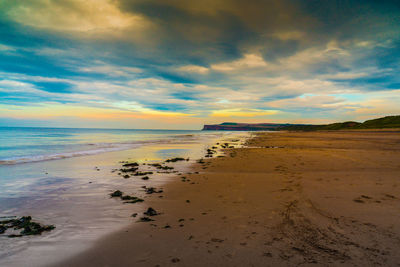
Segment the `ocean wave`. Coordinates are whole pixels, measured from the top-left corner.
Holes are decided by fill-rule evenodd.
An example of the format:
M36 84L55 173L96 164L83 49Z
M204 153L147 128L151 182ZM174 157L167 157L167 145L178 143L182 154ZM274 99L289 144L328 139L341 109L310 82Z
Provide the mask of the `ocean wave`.
M111 144L106 147L97 147L99 148L85 150L68 152L63 152L51 154L37 155L29 156L13 157L0 160L0 165L10 165L15 164L35 162L53 160L69 158L82 156L86 156L98 154L106 152L118 151L132 149L139 147L142 144Z
M53 147L61 146L63 150L52 153L43 153L32 155L13 156L0 158L0 165L7 165L45 161L92 155L108 152L134 149L144 145L171 144L175 143L178 144L182 144L194 142L198 142L202 140L207 140L211 138L218 138L226 135L229 133L215 132L204 132L195 134L190 133L180 134L166 134L163 138L159 139L146 140L109 143L89 143L79 144L77 143L63 144L55 145L57 144L35 145L26 145L24 149L36 148L41 149L44 151L48 151Z
M198 136L187 134L189 135L174 135L167 138L151 140L134 141L130 142L110 143L95 143L79 144L80 149L75 149L72 151L62 151L55 153L43 154L37 155L29 155L9 157L0 159L0 165L11 165L15 164L35 162L62 159L76 157L93 155L107 152L118 151L133 149L137 148L144 145L161 144L181 143L185 143L192 142L200 138L199 134ZM68 148L76 147L78 144L71 144L66 146L65 146L64 150L68 150Z

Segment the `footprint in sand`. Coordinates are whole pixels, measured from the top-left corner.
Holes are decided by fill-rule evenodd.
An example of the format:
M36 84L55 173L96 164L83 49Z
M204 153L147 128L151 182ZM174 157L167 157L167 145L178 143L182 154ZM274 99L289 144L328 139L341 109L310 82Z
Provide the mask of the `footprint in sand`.
M353 199L354 202L361 203L365 203L365 202L373 199L373 198L366 195L361 195L360 197Z
M174 258L170 260L172 261L171 262L175 263L180 262L180 259L178 258Z

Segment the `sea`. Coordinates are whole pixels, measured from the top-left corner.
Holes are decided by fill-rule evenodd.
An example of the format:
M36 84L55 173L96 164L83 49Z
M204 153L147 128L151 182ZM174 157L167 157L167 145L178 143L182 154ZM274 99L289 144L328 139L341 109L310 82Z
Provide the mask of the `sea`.
M31 215L34 221L47 225L55 225L56 229L38 236L28 236L9 238L10 233L0 234L0 266L42 266L55 263L63 258L70 257L92 246L98 239L121 229L136 222L131 214L143 212L146 206L146 198L151 197L145 194L143 186L161 188L170 180L179 178L182 174L190 172L190 165L205 155L208 148L219 142L241 141L236 143L239 147L251 134L244 132L185 130L96 129L64 128L0 127L0 220ZM173 167L173 171L152 174L147 181L133 176L125 180L118 172L124 162L138 162L142 171L150 171L150 163L160 163L175 157L182 157L188 160L167 164ZM119 200L110 198L110 193L119 190L145 199L143 203L125 204Z
M126 150L149 144L155 144L179 142L188 142L212 136L220 135L220 133L214 132L207 132L196 130L147 130L125 129L96 129L74 128L41 128L19 127L0 127L0 165L41 161L58 159L97 154L112 151Z

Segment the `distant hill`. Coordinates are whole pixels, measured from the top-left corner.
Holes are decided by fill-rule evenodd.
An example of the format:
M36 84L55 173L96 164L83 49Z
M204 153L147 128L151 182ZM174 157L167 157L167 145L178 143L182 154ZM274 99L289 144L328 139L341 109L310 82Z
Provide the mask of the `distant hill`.
M363 123L361 125L363 129L374 128L400 128L400 116L389 116L385 117L376 119L368 120Z
M287 124L265 123L254 124L242 123L237 123L225 122L221 124L211 125L204 125L203 130L215 130L236 131L257 131L274 130L278 130L278 129L283 127L292 126L291 124Z
M238 131L264 131L268 130L273 131L279 130L300 131L330 130L357 129L372 129L395 128L400 128L400 116L389 116L381 118L369 120L362 123L358 122L351 121L328 124L321 125L303 124L292 124L262 123L256 124L238 123L226 122L221 124L213 125L204 125L203 130L215 130Z
M351 121L347 121L349 122L331 123L333 124L321 125L300 125L302 126L295 125L291 125L284 127L280 128L279 130L303 131L327 130L331 130L350 129L359 129L360 125L362 125L362 123Z
M400 128L400 116L389 116L385 117L376 119L368 120L362 123L352 121L322 125L289 125L285 127L279 128L279 130L305 131L324 130L332 130L355 129L373 129L396 128Z

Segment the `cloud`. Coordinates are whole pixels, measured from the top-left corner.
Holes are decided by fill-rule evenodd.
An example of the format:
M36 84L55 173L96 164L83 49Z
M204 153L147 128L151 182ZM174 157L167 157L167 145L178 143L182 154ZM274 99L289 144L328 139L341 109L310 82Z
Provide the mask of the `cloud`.
M209 68L208 68L201 66L191 65L187 65L185 66L179 67L178 70L179 71L187 72L192 73L204 74L208 72L209 72Z
M7 52L11 51L15 51L16 49L13 47L1 44L0 45L0 51Z
M391 115L400 115L400 106L397 104L400 103L400 96L397 91L388 91L376 93L377 92L371 92L363 96L364 101L358 104L359 108L347 115L353 116L360 120L370 119L375 117L379 117Z
M229 117L237 117L241 118L245 117L258 117L262 116L269 115L277 114L279 112L276 110L269 110L249 109L219 109L221 110L212 111L211 115L209 116L214 117L220 117L224 118Z
M255 68L264 68L268 66L267 64L261 56L253 54L245 54L242 58L231 62L221 63L211 65L211 69L218 71L224 72L237 71Z
M397 99L400 82L400 37L399 6L391 1L380 2L367 0L351 2L283 0L279 1L252 0L248 2L232 0L210 1L156 0L36 0L0 1L0 33L2 37L0 52L0 102L11 107L27 106L45 110L50 106L59 110L58 117L70 109L87 107L93 119L121 117L121 122L134 120L144 126L149 126L145 119L162 124L164 119L176 117L175 124L186 123L192 126L209 120L214 122L231 117L238 121L267 120L292 120L313 119L321 121L361 116L396 111L393 99Z
M300 40L304 38L305 34L305 33L298 31L294 30L296 31L286 31L273 33L272 36L277 38L278 39L283 41L292 40Z
M119 66L105 65L101 63L96 63L100 65L98 65L86 67L79 68L79 71L89 73L95 73L107 75L113 77L132 77L136 74L143 72L140 68L130 67Z
M346 105L345 100L332 95L306 95L308 94L294 98L288 99L284 99L268 102L268 106L276 108L292 109L295 108L297 109L302 108L310 108L329 109L346 108L350 108L351 106Z
M145 27L147 23L145 19L138 15L123 12L115 5L115 1L107 0L84 0L86 1L72 0L57 1L49 0L39 0L35 1L6 1L11 6L8 10L7 14L15 21L24 25L42 29L60 32L99 33L109 31L125 29L129 27L134 27L138 29Z

